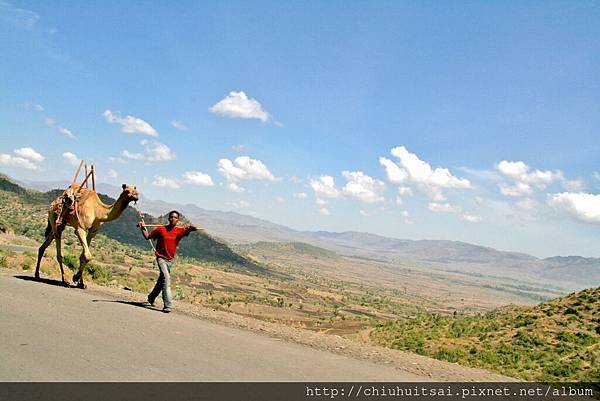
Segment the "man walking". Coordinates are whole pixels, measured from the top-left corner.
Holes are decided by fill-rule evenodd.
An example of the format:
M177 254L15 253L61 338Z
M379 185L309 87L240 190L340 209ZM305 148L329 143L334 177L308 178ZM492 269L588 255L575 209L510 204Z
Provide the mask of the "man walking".
M162 292L163 304L163 312L167 313L171 312L172 302L172 296L170 286L170 272L173 262L179 241L193 231L197 231L197 227L190 225L183 227L177 227L180 215L178 211L173 210L169 213L168 218L169 224L165 226L159 226L149 234L142 220L138 225L141 229L142 234L146 240L153 239L157 239L155 254L160 273L159 277L153 289L148 296L148 303L153 306L157 296Z

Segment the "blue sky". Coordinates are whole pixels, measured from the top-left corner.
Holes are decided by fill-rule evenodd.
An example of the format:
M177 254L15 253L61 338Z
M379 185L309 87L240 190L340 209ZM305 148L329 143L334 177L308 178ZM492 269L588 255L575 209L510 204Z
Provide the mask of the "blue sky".
M401 238L458 240L542 256L569 255L600 256L600 109L600 4L596 2L394 2L390 1L270 2L104 2L100 3L12 1L0 0L0 171L20 180L69 180L79 158L95 164L101 182L136 184L146 197L253 215L300 230L365 231Z

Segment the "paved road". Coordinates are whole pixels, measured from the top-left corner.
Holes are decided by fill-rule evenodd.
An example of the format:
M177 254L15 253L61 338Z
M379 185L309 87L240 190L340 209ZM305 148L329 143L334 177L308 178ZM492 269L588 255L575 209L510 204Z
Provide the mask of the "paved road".
M224 326L174 313L167 315L152 309L140 307L86 291L61 287L47 282L37 282L13 272L5 271L0 274L0 381L422 381L427 379L388 367L345 357L249 332Z

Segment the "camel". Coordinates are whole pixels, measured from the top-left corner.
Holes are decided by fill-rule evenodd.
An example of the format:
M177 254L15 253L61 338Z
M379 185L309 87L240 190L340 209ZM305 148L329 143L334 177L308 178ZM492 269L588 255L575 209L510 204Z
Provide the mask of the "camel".
M122 184L123 191L115 202L111 205L106 205L101 201L96 192L78 184L72 184L52 204L48 213L48 223L45 233L45 239L39 249L35 274L35 278L39 280L39 273L41 260L47 247L55 240L57 252L56 256L61 272L61 278L64 285L71 286L65 276L62 254L62 233L67 225L73 227L83 249L79 259L80 263L78 271L73 277L73 281L78 288L86 288L83 279L83 272L85 265L93 259L90 249L91 242L103 223L117 219L132 201L137 202L139 195L136 187L132 187Z

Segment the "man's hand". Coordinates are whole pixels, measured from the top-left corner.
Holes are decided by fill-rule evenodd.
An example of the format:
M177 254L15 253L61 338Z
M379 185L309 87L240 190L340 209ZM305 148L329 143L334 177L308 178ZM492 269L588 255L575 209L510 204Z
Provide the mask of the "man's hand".
M149 239L149 234L146 227L144 222L142 221L141 221L137 223L137 227L139 227L144 238L147 240Z
M199 229L195 226L190 224L187 228L188 228L188 230L192 231L196 231Z

